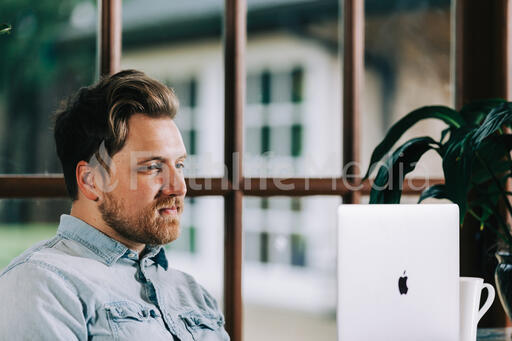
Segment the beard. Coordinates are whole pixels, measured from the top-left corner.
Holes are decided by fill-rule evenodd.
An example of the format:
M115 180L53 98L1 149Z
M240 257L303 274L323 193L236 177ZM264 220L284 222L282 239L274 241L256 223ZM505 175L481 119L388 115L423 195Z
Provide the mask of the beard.
M98 206L104 222L126 239L143 244L157 245L161 245L169 243L177 239L180 232L180 218L183 208L183 199L179 197L169 197L161 198L153 204L147 206L136 212L132 215L129 215L123 204L122 200L117 200L109 193L104 193L105 200ZM175 206L178 214L169 217L159 214L159 208Z

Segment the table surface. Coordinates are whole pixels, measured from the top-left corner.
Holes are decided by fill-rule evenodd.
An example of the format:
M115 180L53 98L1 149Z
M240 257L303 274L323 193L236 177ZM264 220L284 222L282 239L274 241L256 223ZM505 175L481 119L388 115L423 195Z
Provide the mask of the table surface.
M512 327L509 327L505 328L484 328L478 329L478 333L477 340L482 341L512 341Z

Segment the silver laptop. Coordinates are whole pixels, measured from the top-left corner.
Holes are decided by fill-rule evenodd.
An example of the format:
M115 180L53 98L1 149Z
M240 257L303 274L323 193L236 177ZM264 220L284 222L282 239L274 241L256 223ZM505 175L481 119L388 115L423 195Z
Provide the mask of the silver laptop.
M451 204L423 204L419 205L341 205L338 210L338 287L337 320L339 341L371 341L375 340L404 341L458 341L459 327L459 219L458 206Z

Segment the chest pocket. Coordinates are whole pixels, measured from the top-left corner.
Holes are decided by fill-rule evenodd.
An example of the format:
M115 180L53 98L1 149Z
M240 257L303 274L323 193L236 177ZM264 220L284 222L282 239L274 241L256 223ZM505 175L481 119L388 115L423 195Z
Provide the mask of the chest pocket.
M105 309L110 327L115 340L134 340L138 339L157 340L168 340L171 335L165 328L160 314L158 310L152 307L146 307L136 303L127 301L110 302L105 305Z
M216 316L214 315L202 314L194 312L189 312L187 313L182 313L179 315L192 337L194 341L225 341L230 339L224 328L224 319L222 315Z

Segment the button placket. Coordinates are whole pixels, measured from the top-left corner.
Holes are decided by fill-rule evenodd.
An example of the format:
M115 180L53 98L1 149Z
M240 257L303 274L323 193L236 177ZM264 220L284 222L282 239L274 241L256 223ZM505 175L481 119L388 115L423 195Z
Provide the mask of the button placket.
M172 333L177 336L180 340L186 340L185 334L186 335L189 333L184 333L184 330L181 329L181 327L173 318L170 313L165 313L164 318L167 322L167 323L172 329Z

